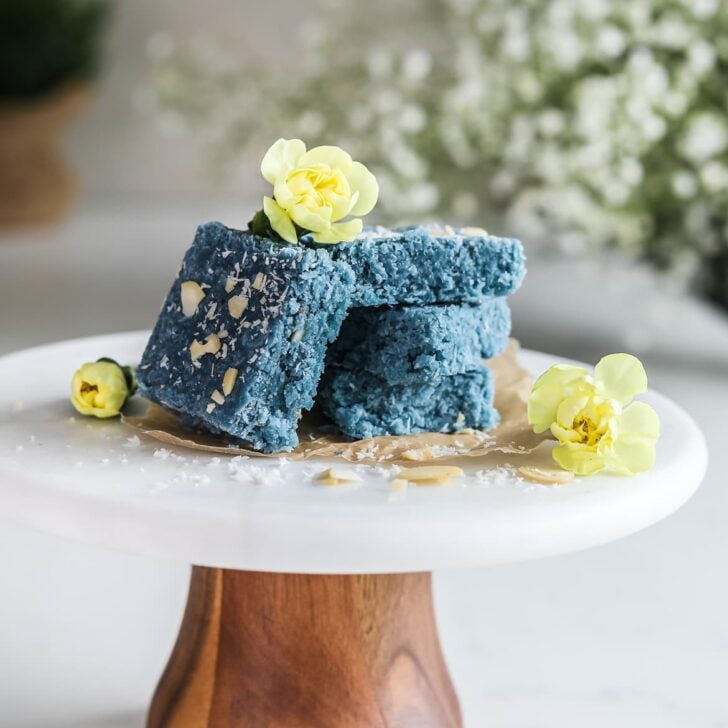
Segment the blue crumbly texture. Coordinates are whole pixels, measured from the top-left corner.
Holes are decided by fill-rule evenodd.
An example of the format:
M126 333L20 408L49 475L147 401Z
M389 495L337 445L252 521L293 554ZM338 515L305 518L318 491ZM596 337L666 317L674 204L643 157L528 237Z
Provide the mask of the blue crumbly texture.
M477 302L484 298L508 296L518 289L525 274L525 259L522 244L517 240L486 235L473 235L451 230L447 232L426 226L413 226L391 230L383 228L369 229L352 242L326 246L333 260L349 264L356 276L351 302L352 307L365 307L386 305Z
M500 417L493 406L494 385L491 372L481 365L478 369L431 381L425 380L405 386L390 385L376 377L341 369L326 370L318 399L321 408L345 434L352 438L363 439L381 435L402 435L423 432L455 432L464 428L486 430L496 425Z
M348 267L333 262L326 252L278 243L249 233L229 229L217 222L200 226L164 305L137 371L141 392L148 398L181 414L186 422L213 432L225 433L255 449L268 453L292 449L298 442L296 430L301 410L311 408L323 366L327 344L336 338L349 304L353 275ZM194 281L206 292L194 315L186 317L181 309L181 282ZM203 343L212 334L219 336L220 350L192 361L190 346L194 339ZM230 367L239 370L235 386L221 405L212 399L213 393L223 394L223 378ZM229 298L240 295L248 298L247 308L240 318L234 318L228 307Z
M353 310L344 322L339 336L327 353L326 366L379 376L389 384L406 384L428 378L435 379L479 368L482 359L488 359L501 353L506 347L511 328L510 309L504 299L490 299L477 304L452 304L397 308L365 308Z

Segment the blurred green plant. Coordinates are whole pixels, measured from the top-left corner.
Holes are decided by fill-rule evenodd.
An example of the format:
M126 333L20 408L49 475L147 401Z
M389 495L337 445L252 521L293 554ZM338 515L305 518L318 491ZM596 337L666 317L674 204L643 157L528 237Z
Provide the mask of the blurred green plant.
M0 100L24 100L41 95L69 81L83 81L95 75L99 62L101 32L109 10L109 3L103 0L0 0Z
M390 221L410 221L441 214L456 223L494 224L533 243L544 242L570 252L614 246L700 282L702 289L728 306L728 3L721 0L446 0L376 4L339 0L303 29L304 48L294 67L255 64L212 44L157 55L155 94L159 110L196 126L211 143L219 162L236 163L243 148L264 131L264 145L277 135L301 137L311 144L332 143L345 147L375 171L381 187L379 214Z

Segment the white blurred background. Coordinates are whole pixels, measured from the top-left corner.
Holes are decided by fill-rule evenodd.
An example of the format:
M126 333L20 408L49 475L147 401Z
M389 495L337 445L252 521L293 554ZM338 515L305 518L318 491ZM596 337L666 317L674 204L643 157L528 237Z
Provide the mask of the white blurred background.
M684 290L676 277L665 277L623 251L542 252L525 242L532 261L525 287L513 300L515 333L526 346L593 362L605 353L628 350L643 358L653 385L682 404L704 428L712 455L708 478L692 502L669 520L629 539L594 550L533 563L436 574L436 598L443 643L469 726L632 728L719 728L728 726L728 631L725 556L728 552L725 414L728 403L728 318L724 310ZM158 1L154 3L114 3L104 61L89 107L70 125L64 143L80 185L80 197L67 218L54 224L16 226L0 231L0 354L54 339L151 327L164 294L198 222L218 218L231 225L245 225L263 189L256 176L260 145L241 154L240 172L215 183L205 163L205 134L172 132L148 109L149 52L173 39L178 45L203 34L220 36L268 62L296 72L301 24L319 10L314 0L257 4ZM185 598L188 566L93 550L0 521L0 727L6 728L138 728L175 636ZM480 220L495 233L510 233Z
M172 42L182 45L209 38L221 38L266 61L291 68L295 67L298 28L315 9L315 0L295 2L276 0L252 8L233 0L219 0L213 7L199 0L184 3L184 8L172 0L160 0L153 3L115 4L105 47L106 61L103 66L93 105L68 135L69 148L89 199L116 204L130 201L155 207L161 203L184 204L213 204L221 199L238 207L241 190L231 185L213 184L204 161L204 144L193 134L185 137L180 133L161 133L152 116L145 109L144 97L150 74L150 57L155 47ZM256 179L256 169L247 180Z

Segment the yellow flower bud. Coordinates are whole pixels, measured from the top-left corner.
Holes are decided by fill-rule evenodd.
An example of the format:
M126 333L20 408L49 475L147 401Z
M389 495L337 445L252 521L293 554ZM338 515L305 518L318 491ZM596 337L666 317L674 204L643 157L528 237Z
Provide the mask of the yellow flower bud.
M372 210L377 201L379 190L376 178L363 164L353 161L348 153L335 146L319 146L307 151L304 143L300 140L279 139L268 150L261 163L261 174L273 187L273 197L264 196L263 209L272 229L282 238L292 244L298 241L297 228L311 232L314 240L320 243L335 243L352 240L362 231L362 222L359 218ZM343 219L352 215L352 219Z
M72 380L71 393L71 402L76 410L81 414L101 418L109 418L119 415L122 408L135 388L133 374L130 368L121 366L112 360L103 359L93 363L87 363L75 372Z

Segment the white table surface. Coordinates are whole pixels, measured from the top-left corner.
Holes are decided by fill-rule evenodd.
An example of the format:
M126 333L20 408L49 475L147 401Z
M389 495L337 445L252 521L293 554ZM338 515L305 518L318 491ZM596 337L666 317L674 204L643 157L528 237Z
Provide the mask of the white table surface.
M553 261L533 266L523 290L513 299L515 330L525 345L593 362L609 351L631 350L645 361L653 385L682 404L704 428L711 456L707 479L693 500L667 521L627 539L587 552L499 567L436 572L435 593L442 641L469 727L491 725L500 728L614 728L725 728L728 724L728 618L728 584L725 575L728 451L724 443L728 380L728 319L706 306L656 286L652 278L630 264L611 260L610 265ZM0 610L0 725L16 728L142 728L144 711L177 631L186 592L187 567L176 563L93 549L3 522L0 526L0 565L3 575ZM4 352L45 341L149 326L196 222L220 216L208 210L149 211L108 207L87 210L61 231L0 239L0 349ZM601 304L590 310L564 309L559 300L565 290L575 300L593 300L595 289L603 293Z

